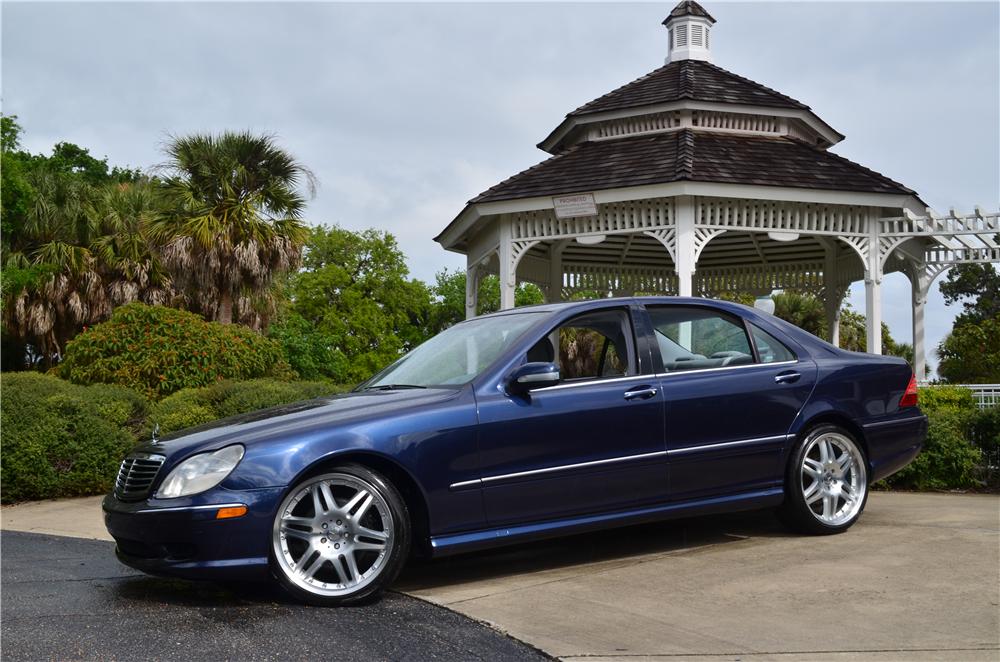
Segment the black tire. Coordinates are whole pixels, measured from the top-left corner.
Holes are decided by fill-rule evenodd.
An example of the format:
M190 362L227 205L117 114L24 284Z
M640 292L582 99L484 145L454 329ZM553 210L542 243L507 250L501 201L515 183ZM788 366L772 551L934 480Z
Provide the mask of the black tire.
M785 474L785 500L778 510L778 516L791 530L812 535L826 535L842 533L851 527L863 513L869 493L868 465L863 445L848 431L836 425L822 424L811 429L797 442L790 455ZM832 462L818 463L828 468L819 476L808 475L804 466L808 454L811 471L824 442L833 445ZM813 485L811 481L816 481L819 497L815 491L810 496L821 502L829 498L834 505L828 510L824 503L808 503L806 494ZM835 468L847 461L843 452L850 447L852 466L839 477ZM861 495L849 502L846 494L860 489ZM835 496L824 496L831 493Z
M287 491L274 517L269 544L271 573L281 587L299 601L318 606L345 606L362 604L376 598L398 575L409 555L411 543L411 523L405 501L392 483L379 473L359 464L344 464L305 478ZM363 494L360 503L351 508L352 513L362 513L356 522L344 508L352 502L336 493L356 488L355 497L363 490L371 492L371 502L366 505ZM361 548L378 546L378 539L363 532L392 533L385 539L382 552ZM308 568L317 563L317 569L310 576L294 571L299 564ZM324 509L318 515L313 500L318 490ZM290 522L289 516L313 522L324 520L321 524ZM336 505L327 511L327 493L332 497ZM328 487L324 494L320 482Z

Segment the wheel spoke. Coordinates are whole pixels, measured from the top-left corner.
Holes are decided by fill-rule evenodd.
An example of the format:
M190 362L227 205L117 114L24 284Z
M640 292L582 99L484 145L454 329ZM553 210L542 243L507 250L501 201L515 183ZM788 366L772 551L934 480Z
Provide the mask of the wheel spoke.
M389 532L378 531L364 527L358 527L356 538L370 538L384 543L389 537Z
M326 509L323 505L319 484L312 486L311 493L314 506L314 510L316 517L326 514Z
M320 483L319 485L323 498L327 505L326 513L328 513L337 509L337 505L332 493L328 484L324 483Z
M854 462L853 457L850 452L845 452L843 456L837 460L837 463L841 472L845 473L852 467Z
M351 578L348 573L348 570L344 562L344 557L338 555L333 558L331 562L337 574L341 584L345 585L345 586L351 583Z
M282 523L281 532L287 537L295 538L306 541L311 541L312 537L312 533L304 531L300 529L292 528Z
M313 518L309 518L289 515L282 518L281 522L283 527L294 525L303 527L307 527L311 530L314 524Z
M857 498L857 494L853 487L846 482L842 482L841 489L842 495L847 502L853 503Z
M372 495L365 490L359 490L344 507L343 510L347 517L360 520L370 506L374 499Z
M838 499L836 495L828 494L823 496L823 517L829 519L833 517L837 510L837 503Z
M833 455L833 452L831 444L829 440L824 438L818 444L820 452L820 460L821 464L825 464L831 460Z
M803 495L807 504L812 504L821 496L820 492L821 480L815 480L809 487L804 490Z
M805 458L803 461L803 471L814 478L819 479L822 475L823 468L821 463L810 458Z
M360 578L361 573L359 571L354 553L353 551L348 551L348 553L344 555L348 567L353 581L357 582Z
M322 567L326 560L320 553L316 553L316 558L305 568L302 571L303 576L309 579L313 578L317 571ZM305 554L302 559L308 558ZM311 547L309 551L313 551Z

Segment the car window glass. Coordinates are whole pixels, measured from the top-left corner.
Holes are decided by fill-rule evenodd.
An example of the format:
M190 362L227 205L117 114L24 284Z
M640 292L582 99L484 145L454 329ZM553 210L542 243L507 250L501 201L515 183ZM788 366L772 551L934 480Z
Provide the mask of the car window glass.
M778 340L773 336L754 325L750 324L751 332L753 336L761 363L771 363L796 360L794 353L785 345Z
M664 367L667 372L725 367L752 364L755 360L743 323L737 318L709 309L665 306L648 308Z
M562 380L573 380L618 377L633 374L630 358L630 349L631 328L627 313L619 309L585 314L571 319L543 338L528 351L527 360L553 361L558 363Z

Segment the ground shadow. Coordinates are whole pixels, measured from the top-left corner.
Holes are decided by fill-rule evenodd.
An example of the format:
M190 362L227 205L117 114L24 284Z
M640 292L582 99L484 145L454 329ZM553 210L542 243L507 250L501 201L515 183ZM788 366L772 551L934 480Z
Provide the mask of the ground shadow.
M765 510L676 520L606 530L439 559L410 561L393 588L402 591L413 591L526 573L530 573L606 561L621 560L659 553L692 553L709 546L751 539L790 536L771 511Z

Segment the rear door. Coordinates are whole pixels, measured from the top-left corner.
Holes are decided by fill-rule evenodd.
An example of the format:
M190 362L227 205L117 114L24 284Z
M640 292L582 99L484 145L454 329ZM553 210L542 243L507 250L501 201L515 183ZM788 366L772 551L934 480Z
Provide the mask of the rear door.
M816 365L791 340L779 340L774 333L747 323L741 318L711 306L665 304L647 306L655 341L653 350L663 364L657 381L664 398L666 415L666 442L670 467L670 497L677 500L727 495L777 487L783 483L782 459L789 429L808 398L816 378Z

